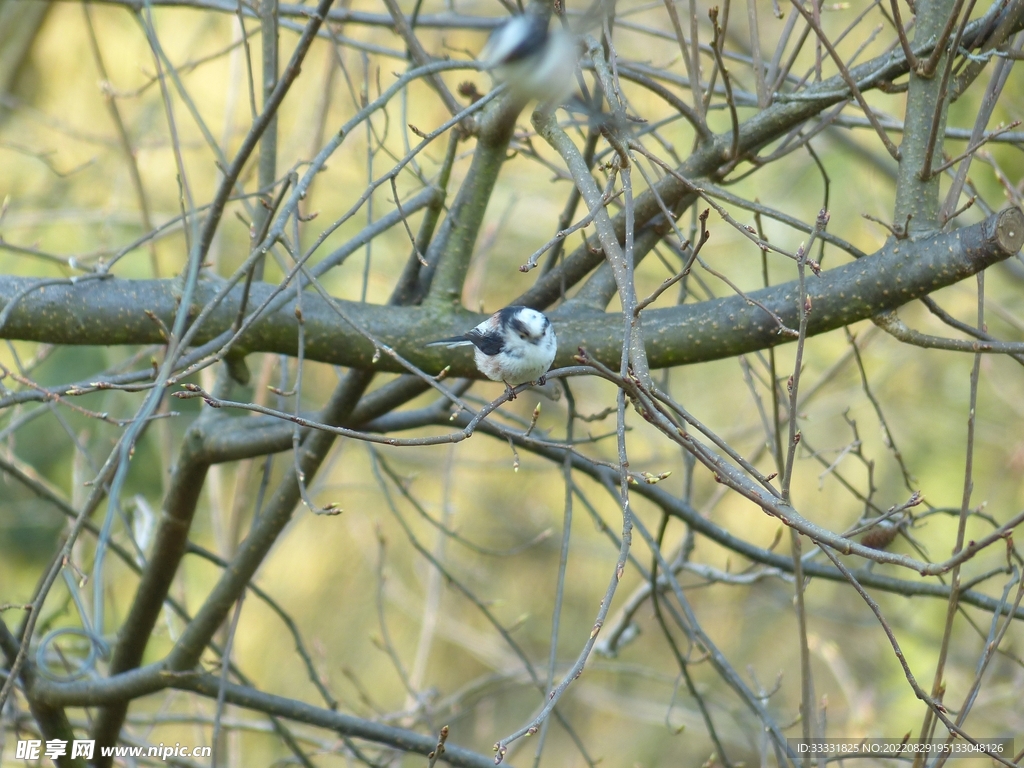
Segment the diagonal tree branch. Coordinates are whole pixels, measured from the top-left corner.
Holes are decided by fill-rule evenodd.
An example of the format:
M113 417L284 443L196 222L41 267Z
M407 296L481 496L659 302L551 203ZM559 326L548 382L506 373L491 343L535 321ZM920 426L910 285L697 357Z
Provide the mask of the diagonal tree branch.
M329 729L338 733L425 755L434 748L437 738L371 721L264 692L248 686L222 682L218 676L191 672L170 672L158 665L149 665L107 680L60 684L38 679L30 693L44 706L114 704L170 688L191 691L215 700L222 688L226 702L280 717ZM494 765L492 758L448 743L442 758L450 765L468 768L483 768Z

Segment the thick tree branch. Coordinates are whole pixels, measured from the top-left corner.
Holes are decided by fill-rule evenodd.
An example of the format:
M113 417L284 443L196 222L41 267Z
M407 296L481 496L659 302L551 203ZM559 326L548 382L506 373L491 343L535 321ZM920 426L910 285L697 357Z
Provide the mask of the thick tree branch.
M942 160L942 136L948 108L947 78L938 78L911 70L900 155L894 222L915 235L934 231L938 228L939 194L939 176L929 173L931 168ZM915 41L928 41L937 36L951 13L955 0L919 0L917 8ZM944 67L949 54L942 54L941 63Z
M918 241L892 241L876 253L828 271L809 281L808 290L812 308L808 331L813 336L878 315L965 278L1016 253L1024 242L1024 212L1009 208L976 225ZM177 300L173 281L98 280L59 285L46 281L0 276L0 311L6 318L0 337L58 344L103 345L161 343L161 327L145 314L150 311L167 324L175 312ZM644 311L642 317L650 367L661 368L739 355L787 342L773 317L741 295L689 305ZM424 342L466 330L483 317L466 311L442 315L426 308L370 305L339 301L339 306L371 336L426 371L434 373L450 363L452 376L479 378L470 352L426 349ZM399 364L345 322L321 297L311 294L302 299L306 359L368 370L403 371ZM570 364L580 345L601 363L617 369L621 345L621 315L590 312L560 316L557 311L551 315L561 344L555 366ZM236 347L241 350L296 354L297 322L292 302L254 323ZM788 327L798 324L795 281L748 294L750 298L779 316ZM234 289L194 337L202 344L232 326L242 288ZM205 280L197 290L195 311L219 290L219 283ZM275 287L258 283L252 287L252 305L258 305ZM25 291L36 282L40 289Z
M30 692L47 706L59 706L58 702L72 706L111 705L170 688L192 691L215 700L223 687L225 701L238 706L332 730L339 734L362 739L425 755L435 747L436 738L314 706L291 699L262 692L250 687L222 681L215 675L187 672L168 672L158 665L151 665L108 679L61 684L39 679ZM492 758L449 744L441 758L450 765L480 768L493 765Z
M429 290L428 303L435 303L442 308L449 304L457 305L461 302L463 285L486 209L506 157L508 146L514 131L516 118L524 106L523 101L506 97L497 99L486 107L478 119L477 144L469 171L461 184L449 211L427 252L426 258L428 266L420 272L418 289L421 295Z
M144 652L187 547L190 527L209 467L199 456L202 445L202 426L199 419L186 433L163 505L160 522L151 551L129 612L119 631L109 668L109 674L114 675L133 669L141 663ZM99 710L90 736L102 745L115 744L127 710L127 701L113 707Z
M41 734L48 740L55 739L69 742L75 738L73 730L62 706L39 701L32 692L32 687L38 678L36 666L31 660L25 660L19 676L23 684L30 711L40 729ZM6 659L6 666L10 670L19 654L20 644L18 640L10 631L4 622L0 618L0 651ZM57 768L86 768L85 760L81 758L73 759L66 754L54 760Z

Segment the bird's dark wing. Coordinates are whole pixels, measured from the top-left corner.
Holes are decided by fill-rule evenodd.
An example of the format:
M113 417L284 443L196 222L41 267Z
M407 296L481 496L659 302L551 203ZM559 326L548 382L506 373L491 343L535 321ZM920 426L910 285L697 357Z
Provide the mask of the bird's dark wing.
M504 346L503 338L498 331L482 332L475 328L465 334L464 338L472 343L486 355L491 356L499 354L502 350Z

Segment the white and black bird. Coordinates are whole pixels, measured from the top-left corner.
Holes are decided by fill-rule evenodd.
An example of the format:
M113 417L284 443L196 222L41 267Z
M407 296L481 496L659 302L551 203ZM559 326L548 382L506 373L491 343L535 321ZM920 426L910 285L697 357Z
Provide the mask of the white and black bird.
M516 385L528 382L544 383L546 374L554 359L557 347L556 337L551 323L543 313L528 307L513 305L499 311L463 335L431 342L426 346L443 345L451 348L473 344L476 367L490 380L504 382L510 394Z
M536 5L531 5L524 13L512 17L494 30L479 58L491 72L496 82L505 84L512 93L521 98L557 105L571 93L577 60L576 46L571 36L560 27L549 32L549 15Z

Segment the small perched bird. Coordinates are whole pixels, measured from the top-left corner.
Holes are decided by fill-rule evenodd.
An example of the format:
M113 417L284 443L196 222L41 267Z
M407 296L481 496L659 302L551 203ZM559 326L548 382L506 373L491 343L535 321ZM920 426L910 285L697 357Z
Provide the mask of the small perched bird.
M526 12L511 18L494 30L479 58L492 73L496 82L505 84L518 97L556 105L571 93L577 58L575 41L560 27L549 33L549 16L532 4Z
M431 342L427 346L444 345L450 348L471 344L475 346L475 362L481 373L491 380L504 382L510 395L515 386L528 382L545 383L545 375L553 362L557 346L555 334L550 322L544 314L531 308L513 305L502 309L463 335Z

